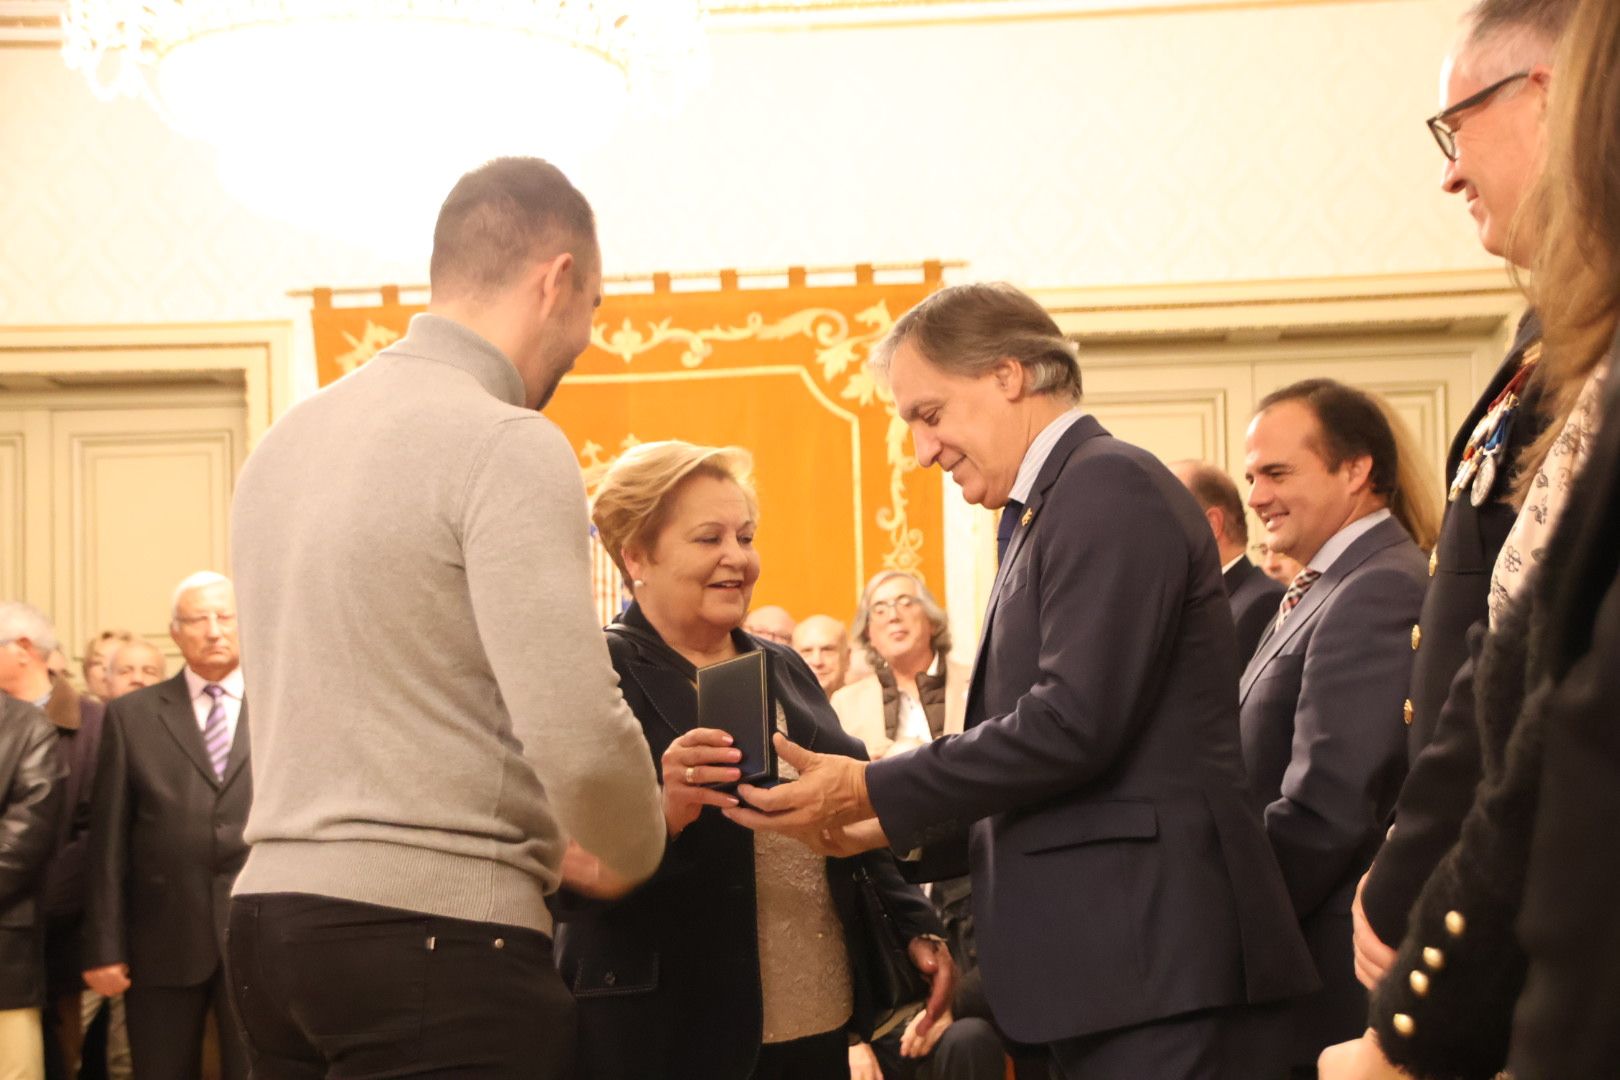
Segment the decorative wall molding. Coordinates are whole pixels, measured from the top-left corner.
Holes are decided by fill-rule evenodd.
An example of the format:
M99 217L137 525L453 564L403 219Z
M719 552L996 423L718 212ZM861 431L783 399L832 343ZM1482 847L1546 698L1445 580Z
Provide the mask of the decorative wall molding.
M71 390L92 385L138 386L175 378L239 381L246 406L248 444L250 448L296 397L292 365L292 324L288 322L249 322L245 323L93 326L0 327L0 386L39 390Z
M1078 340L1221 338L1231 341L1265 341L1351 331L1361 333L1382 328L1401 331L1475 333L1517 318L1527 301L1505 270L1482 270L1109 288L1036 289L1035 293L1066 333Z

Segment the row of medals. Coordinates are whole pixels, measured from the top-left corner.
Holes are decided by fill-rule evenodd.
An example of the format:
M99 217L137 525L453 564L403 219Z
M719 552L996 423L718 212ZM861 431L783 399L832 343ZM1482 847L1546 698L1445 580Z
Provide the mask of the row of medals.
M1499 460L1521 400L1518 394L1509 389L1493 406L1480 421L1472 433L1449 490L1448 501L1455 501L1467 488L1471 505L1482 507L1489 498L1497 477ZM1521 372L1532 368L1540 356L1540 346L1538 342L1527 350L1521 365Z

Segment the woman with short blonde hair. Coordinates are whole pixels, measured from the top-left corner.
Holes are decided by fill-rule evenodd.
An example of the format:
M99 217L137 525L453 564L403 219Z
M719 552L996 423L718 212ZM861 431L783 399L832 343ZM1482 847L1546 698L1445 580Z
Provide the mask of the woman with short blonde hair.
M871 1038L875 1018L867 983L857 874L871 879L921 970L951 971L937 919L917 888L904 884L887 850L849 859L825 859L794 839L749 831L719 812L739 802L726 792L740 781L739 754L723 731L698 727L696 680L700 668L763 651L774 727L797 743L825 752L864 757L859 742L842 733L813 673L792 649L751 636L741 629L761 567L754 542L758 512L747 451L671 441L635 446L609 467L598 488L591 518L634 600L607 630L609 651L628 705L641 722L664 785L669 844L661 867L649 881L627 892L578 855L565 883L557 942L559 968L578 1000L580 1076L626 1080L675 1075L730 1080L805 1080L844 1072L851 1037Z

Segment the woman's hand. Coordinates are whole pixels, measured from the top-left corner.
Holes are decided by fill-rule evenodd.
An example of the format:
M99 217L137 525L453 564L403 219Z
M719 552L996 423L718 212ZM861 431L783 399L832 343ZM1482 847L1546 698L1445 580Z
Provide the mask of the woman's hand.
M850 1045L848 1052L849 1073L851 1080L883 1080L878 1060L870 1043L862 1042Z
M901 1038L900 1051L903 1057L919 1059L928 1057L932 1053L945 1032L955 1020L948 1009L923 1033L919 1031L927 1012L920 1012L909 1022Z
M732 747L732 736L718 729L695 728L682 735L669 745L662 756L664 812L669 837L675 838L698 817L705 805L731 809L739 805L736 798L705 786L711 784L737 782L742 772L734 766L742 757L741 751Z
M947 1024L956 980L954 961L948 947L944 942L932 937L917 937L909 942L908 951L913 963L931 982L931 990L925 1010L908 1028L908 1034L914 1032L918 1038L927 1037L944 1019Z

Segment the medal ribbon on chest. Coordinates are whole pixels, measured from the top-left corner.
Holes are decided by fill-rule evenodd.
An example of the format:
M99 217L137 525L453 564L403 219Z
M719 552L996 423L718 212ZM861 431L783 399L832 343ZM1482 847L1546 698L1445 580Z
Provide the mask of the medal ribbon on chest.
M1522 392L1541 354L1541 345L1537 341L1526 349L1519 369L1493 401L1468 438L1448 493L1448 502L1455 502L1466 489L1469 493L1469 502L1476 507L1482 506L1489 500L1498 476L1500 459L1509 439L1515 418L1522 402Z

